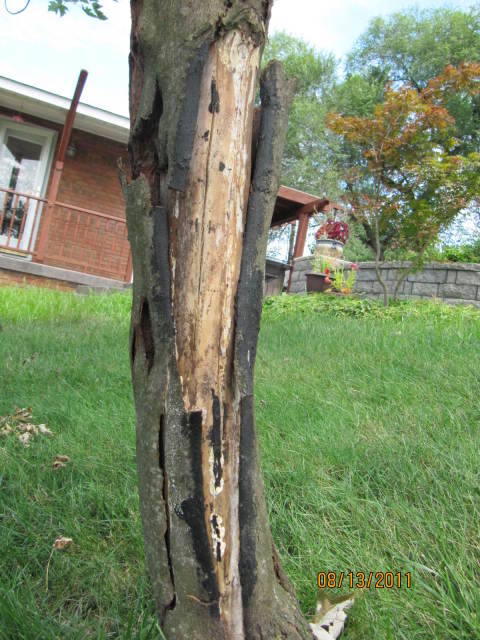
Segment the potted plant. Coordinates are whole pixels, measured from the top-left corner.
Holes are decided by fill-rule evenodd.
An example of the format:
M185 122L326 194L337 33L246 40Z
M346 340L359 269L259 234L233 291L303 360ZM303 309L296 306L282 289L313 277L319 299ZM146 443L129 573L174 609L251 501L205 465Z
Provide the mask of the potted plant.
M338 261L336 261L336 266L326 257L317 253L314 258L313 271L306 274L306 287L308 293L319 292L332 292L346 295L352 292L355 282L358 266L355 262L350 264L350 268L346 270L343 266L338 266Z
M318 228L315 235L317 249L324 255L328 255L339 258L343 255L344 245L349 236L349 228L347 223L343 221L336 221L332 219L329 219Z
M315 254L313 265L313 272L306 273L306 282L307 292L323 292L328 291L331 285L331 280L330 275L332 272L332 266L330 261L325 257L317 253Z

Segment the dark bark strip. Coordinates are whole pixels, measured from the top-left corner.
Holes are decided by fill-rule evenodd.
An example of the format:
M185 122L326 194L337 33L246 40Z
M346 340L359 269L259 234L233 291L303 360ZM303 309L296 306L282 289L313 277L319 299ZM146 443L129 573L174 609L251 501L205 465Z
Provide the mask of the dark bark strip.
M262 105L257 149L254 161L255 168L249 198L240 277L236 300L236 331L235 354L237 382L243 395L253 395L253 373L262 308L266 245L271 220L279 184L279 173L275 170L280 167L289 112L295 89L295 83L286 80L280 63L273 62L268 65L262 74L261 85L261 95Z
M221 533L217 515L215 513L212 517L212 525L214 529L217 539L219 538ZM221 547L221 543L217 541L216 546L216 559L219 563L220 562L222 558Z
M153 337L151 320L148 301L144 299L141 306L139 327L135 330L136 340L139 335L142 339L144 350L147 366L147 373L150 373L151 369L152 369L155 357L155 350Z
M185 90L186 97L183 101L176 134L173 170L170 180L169 187L174 190L182 192L184 191L194 143L194 136L196 127L201 87L202 73L208 53L210 42L206 41L201 46L196 56L192 59L187 76Z
M205 501L203 489L202 443L202 413L199 411L190 413L188 423L188 434L190 442L190 455L192 475L195 483L195 490L193 496L183 501L181 507L184 518L191 530L194 551L196 556L201 574L201 580L209 599L210 615L220 617L219 604L219 590L211 554L205 519Z
M239 515L240 531L240 576L242 587L242 598L244 609L248 609L249 602L252 596L257 578L256 543L256 523L254 499L254 487L255 477L254 470L255 450L254 446L255 436L253 405L253 396L248 396L241 399L240 416L241 421L240 452Z
M165 608L163 619L168 610L172 610L175 606L176 602L175 585L174 571L173 569L170 538L171 534L171 525L170 508L168 494L168 475L165 462L166 436L165 421L164 413L160 418L159 439L158 443L159 457L159 467L163 475L163 480L162 493L165 507L166 523L166 529L164 537L169 569L171 583L174 593L172 600Z
M208 109L210 113L220 113L220 97L217 88L216 82L214 78L212 78L211 83L211 101L209 105Z
M235 311L235 352L234 359L235 381L240 398L241 418L239 490L240 552L240 573L242 590L245 636L247 640L277 639L304 640L313 637L302 616L272 551L272 541L268 523L255 427L253 388L253 373L261 315L267 237L279 184L280 168L289 112L296 84L286 80L281 64L269 63L262 75L261 84L262 110L254 172L249 199L240 277L237 291Z
M220 404L219 399L212 389L213 426L212 426L209 437L213 453L213 465L215 488L219 488L221 486L222 474L223 473L221 459L222 450L221 431L221 421Z
M167 214L167 208L164 206L157 206L152 209L151 214L153 221L153 249L151 257L151 267L152 271L155 275L156 281L155 285L152 289L152 300L158 313L158 317L162 319L163 325L159 327L159 337L166 343L173 339L174 332L173 321L171 317L171 303L170 290L171 284L169 259L168 255L169 239L169 230Z

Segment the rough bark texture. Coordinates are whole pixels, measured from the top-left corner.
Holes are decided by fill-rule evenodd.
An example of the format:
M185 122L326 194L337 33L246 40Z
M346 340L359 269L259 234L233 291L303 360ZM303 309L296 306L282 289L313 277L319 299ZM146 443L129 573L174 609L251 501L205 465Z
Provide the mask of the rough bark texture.
M253 395L253 372L260 320L267 235L276 196L288 115L294 89L276 62L265 70L261 84L262 113L253 179L251 173L252 124L260 58L272 2L264 0L202 1L133 0L132 5L131 77L130 92L131 125L130 154L132 179L125 187L128 229L133 255L134 285L131 331L131 360L137 420L137 458L140 504L149 570L162 627L168 639L244 639L312 638L273 547L268 523L255 430Z

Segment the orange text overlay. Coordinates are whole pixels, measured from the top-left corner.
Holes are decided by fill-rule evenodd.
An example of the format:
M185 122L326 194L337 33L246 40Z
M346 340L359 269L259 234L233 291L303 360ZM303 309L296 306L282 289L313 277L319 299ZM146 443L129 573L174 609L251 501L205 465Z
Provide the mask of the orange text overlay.
M317 584L320 589L329 588L339 588L345 586L351 589L355 588L360 589L390 589L411 588L411 572L351 572L331 572L319 572L317 575Z

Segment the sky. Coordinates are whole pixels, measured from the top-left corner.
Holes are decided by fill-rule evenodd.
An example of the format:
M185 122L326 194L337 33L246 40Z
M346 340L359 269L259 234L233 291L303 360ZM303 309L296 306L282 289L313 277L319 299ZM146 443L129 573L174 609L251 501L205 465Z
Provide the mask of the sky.
M104 0L102 4L109 19L103 22L89 18L77 7L73 6L67 15L61 18L47 11L48 0L30 0L29 6L19 15L9 15L1 2L0 7L0 75L68 97L72 96L80 69L87 68L89 75L81 101L123 115L128 115L128 60L130 17L128 0ZM284 31L303 39L319 50L332 52L340 61L367 26L370 19L379 15L384 15L416 5L420 8L431 8L444 6L468 8L475 0L457 0L453 2L438 0L420 0L414 4L408 0L274 0L269 33ZM26 0L6 0L10 11L18 10L25 6Z

